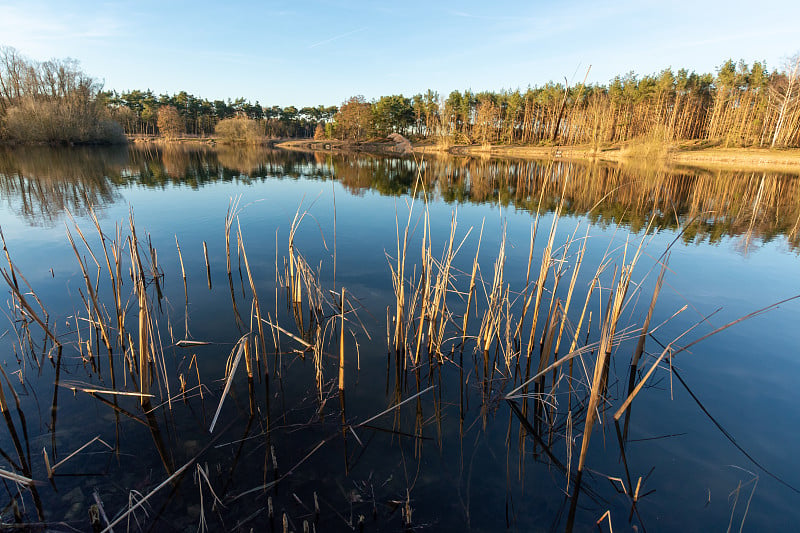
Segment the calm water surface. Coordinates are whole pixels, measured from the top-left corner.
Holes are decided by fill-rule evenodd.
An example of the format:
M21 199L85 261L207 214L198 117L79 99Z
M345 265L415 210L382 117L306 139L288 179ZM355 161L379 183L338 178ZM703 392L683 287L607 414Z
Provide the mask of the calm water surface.
M33 491L4 480L2 521L13 522L15 504L24 522L47 522L55 530L88 530L95 491L111 521L185 465L189 465L116 527L162 531L281 529L284 512L290 529L357 530L362 515L366 531L590 530L608 510L602 528L650 530L784 529L800 522L799 404L800 301L792 300L719 333L660 365L632 404L623 456L613 415L627 394L630 361L664 257L669 267L655 308L637 381L670 341L679 348L747 314L800 293L800 180L795 175L742 173L462 158L411 159L230 149L167 149L139 146L119 149L21 149L0 151L0 222L21 293L63 346L60 355L38 324L15 306L10 285L4 282L2 385L10 412L0 431L1 469L34 478ZM526 433L506 397L523 379L532 313L527 314L516 345L514 334L527 293L531 294L558 204L563 206L554 235L554 262L544 287L540 314L547 317L557 272L561 275L555 296L563 307L580 248L586 242L559 356L565 356L598 266L606 264L587 306L578 344L590 347L560 373L547 376L541 396L514 399L538 433ZM454 219L455 256L450 270L440 353L399 356L386 340L396 309L392 276L406 224L410 220L405 275L408 307L422 276L422 238L428 234L434 258L443 258ZM592 434L579 492L575 485L591 376L616 269L629 262L643 240L612 350L606 400ZM144 257L155 353L151 404L143 408L138 398L82 390L138 391L138 305L130 272L130 216ZM114 341L111 358L90 318L91 297L66 231L70 231L113 338L118 332L111 282L92 212L96 213L110 254L112 240L122 242L121 298L125 319L125 354ZM265 349L249 381L243 361L236 369L213 432L208 432L225 388L226 364L244 333L257 334L248 264L263 318L282 329L263 326ZM291 306L285 286L291 224L297 212L307 213L294 233L293 247L314 274L324 311L313 318L305 295L300 310ZM501 247L505 254L500 325L486 357L476 346ZM338 387L340 289L346 292L344 413ZM466 336L461 331L475 252L479 265ZM226 267L225 219L232 202L239 207L231 231L231 278ZM538 367L546 319L539 318L533 348L533 368ZM539 211L530 290L526 290L531 231ZM321 338L321 378L316 374L313 349ZM44 449L51 465L67 458L48 480ZM207 283L204 242L209 253L211 287ZM240 227L247 263L236 241ZM187 278L185 292L176 238ZM180 339L210 344L181 346Z

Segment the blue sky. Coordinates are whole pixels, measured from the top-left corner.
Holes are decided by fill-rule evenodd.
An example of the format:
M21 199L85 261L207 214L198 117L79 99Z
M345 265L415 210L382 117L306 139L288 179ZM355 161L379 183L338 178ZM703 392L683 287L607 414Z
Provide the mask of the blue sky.
M605 82L624 72L653 73L669 66L711 73L725 59L765 60L772 69L800 50L800 2L670 1L564 2L514 1L480 2L358 1L275 2L135 1L107 2L34 0L0 1L0 45L13 46L32 59L74 57L88 73L104 81L108 90L150 89L157 93L184 91L210 99L243 97L267 105L337 105L353 94L363 94L369 99L400 92L408 96L430 88L444 95L454 89L493 90L521 88L567 78L572 84L582 81L590 64L589 82Z

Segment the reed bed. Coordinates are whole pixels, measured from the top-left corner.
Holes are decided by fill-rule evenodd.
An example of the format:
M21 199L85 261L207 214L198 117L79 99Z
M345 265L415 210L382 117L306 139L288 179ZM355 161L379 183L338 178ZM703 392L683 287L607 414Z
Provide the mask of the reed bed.
M289 226L288 239L280 246L276 232L274 305L262 298L270 292L262 262L251 262L242 225L240 198L232 199L224 221L225 270L238 336L223 343L189 336L189 288L193 273L184 269L184 256L176 234L175 243L185 304L184 339L174 339L169 312L169 283L149 235L136 226L133 213L109 235L91 210L95 235L85 234L75 222L65 230L82 282L72 331L62 332L15 264L0 231L7 265L0 272L8 287L19 361L37 370L49 361L55 372L50 424L51 442L33 456L22 401L4 369L0 385L0 408L13 450L0 450L4 463L0 477L14 485L8 509L32 500L33 511L15 513L20 522L41 523L47 518L39 491L46 479L54 486L63 482L62 472L96 442L104 446L98 453L120 454L126 446L119 430L129 420L148 429L165 471L146 493L130 487L128 505L114 513L108 506L109 494L93 494L96 522L103 531L132 520L146 522L150 499L170 485L176 490L192 471L199 502L199 528L204 531L212 520L239 528L265 515L274 527L316 529L322 514L353 529L364 527L364 519L336 508L324 513L313 490L313 511L293 492L294 513L272 508L276 499L287 500L278 488L298 476L303 463L316 461L320 448L335 448L344 452L344 472L348 474L375 434L387 431L396 442L413 442L414 459L420 461L428 439L444 450L443 420L449 404L458 404L460 437L470 430L464 414L477 396L480 431L490 431L499 412L507 415L506 454L519 454L516 472L509 466L508 479L523 480L531 442L535 461L545 462L562 476L573 520L579 492L592 495L597 488L581 485L599 447L591 442L599 423L612 408L615 422L625 415L624 431L618 431L623 459L632 402L665 362L705 337L680 345L693 328L669 343L659 357L651 358L644 347L667 271L668 254L659 259L660 270L642 324L624 322L625 310L634 308L651 270L637 277L649 232L638 243L609 248L592 271L585 263L591 228L565 235L559 232L563 202L549 216L537 214L531 226L525 280L509 279L507 227L503 224L491 246L484 226L461 228L455 210L445 235L436 235L425 197L425 177L420 173L406 213L396 215L396 246L387 256L393 301L387 304L386 394L389 406L371 417L353 416L347 397L358 396L361 344L376 342L357 295L340 280L327 287L322 268L335 268L336 257L315 264L302 253L298 237L313 217L300 206ZM115 440L95 437L62 458L56 446L59 387L90 398L96 410L111 409L115 422ZM207 438L189 461L175 462L176 419L187 409L196 409ZM295 431L311 428L315 437L292 468L279 472L275 445ZM263 455L263 482L252 488L236 487L236 467L256 453ZM406 479L405 493L396 503L402 528L414 529L418 515L412 504L412 480ZM609 391L610 374L620 357L629 371L627 392L621 400ZM203 375L203 354L228 355L224 375ZM634 509L643 497L642 476L635 485L626 465L624 489ZM288 406L284 390L289 381L307 384L308 397ZM202 464L218 447L232 451L230 468ZM90 382L64 381L59 372L68 359L71 374L82 365ZM211 260L206 241L202 242L207 284L212 291ZM231 434L242 412L247 425L241 438ZM444 397L449 381L458 382L459 397ZM240 515L244 501L260 502ZM307 418L304 424L294 423L297 411ZM20 382L34 378L21 369Z

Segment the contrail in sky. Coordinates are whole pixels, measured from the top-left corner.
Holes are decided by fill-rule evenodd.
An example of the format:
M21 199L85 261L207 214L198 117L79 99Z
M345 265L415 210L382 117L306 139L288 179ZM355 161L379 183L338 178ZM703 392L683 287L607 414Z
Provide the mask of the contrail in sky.
M347 32L312 44L307 47L309 49L314 48L345 37L367 29L367 27L363 27L358 29Z

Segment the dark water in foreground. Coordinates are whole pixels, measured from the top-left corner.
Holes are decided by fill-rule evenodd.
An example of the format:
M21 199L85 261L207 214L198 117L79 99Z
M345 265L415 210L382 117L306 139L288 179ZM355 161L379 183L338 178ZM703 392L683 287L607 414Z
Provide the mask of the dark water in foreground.
M636 377L639 383L668 342L678 349L738 318L800 293L800 180L795 176L760 173L717 173L550 162L525 162L453 158L424 160L259 151L135 148L123 149L0 151L0 223L27 312L20 310L5 256L4 325L0 326L2 385L9 415L0 424L0 469L35 479L31 489L4 479L2 522L45 522L56 530L88 530L95 490L110 521L171 479L115 527L159 531L281 529L284 512L290 530L303 531L304 520L321 531L358 529L362 515L364 531L575 530L603 529L673 530L782 529L800 522L800 463L798 459L800 300L793 300L723 331L662 362L631 405L623 456L613 416L628 394L629 369L664 256L670 258ZM612 288L643 240L646 245L633 270L611 352L607 388L591 438L579 491L575 481L592 378ZM138 397L85 390L139 392L139 306L132 267L129 214L133 213L149 310L152 398L144 408ZM566 314L558 358L565 356L574 337L583 351L523 397L512 393L522 382L531 348L531 374L552 361L557 330L583 243L585 252ZM420 320L424 272L441 273L454 218L454 253L436 321ZM392 275L408 221L409 233L404 276L407 354L394 350L396 299ZM535 284L556 209L563 200L535 333L531 335L533 303L515 332ZM125 331L121 348L111 280L91 209L97 214L113 269L112 240L120 244L120 299ZM249 380L243 355L233 374L213 432L209 432L226 384L226 363L246 333L256 360ZM301 308L292 305L286 289L290 258L302 257ZM81 266L66 234L73 236L112 345L110 358ZM338 389L342 287L345 291L344 405ZM237 208L230 230L231 276L226 272L226 219L232 199ZM506 257L494 301L492 287L500 253ZM34 312L62 346L61 355L33 317ZM539 212L530 275L528 270L531 230ZM264 320L259 331L248 268ZM429 239L433 262L422 262L423 239ZM290 256L290 233L297 212L307 213L296 227ZM477 251L476 290L470 299L470 280ZM211 289L206 277L204 242L209 252ZM588 300L587 294L600 264L605 265ZM468 298L470 307L467 331L461 331ZM522 430L518 408L535 434ZM43 450L55 467L51 481Z

